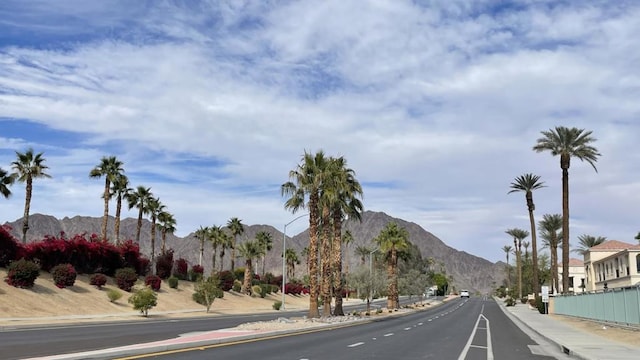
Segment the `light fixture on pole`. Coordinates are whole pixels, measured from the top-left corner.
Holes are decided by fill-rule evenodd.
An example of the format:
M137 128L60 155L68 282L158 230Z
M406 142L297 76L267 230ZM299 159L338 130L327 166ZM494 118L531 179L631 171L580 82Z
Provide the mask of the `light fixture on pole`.
M281 293L282 291L281 309L285 311L285 296L286 274L286 232L287 226L291 224L297 220L306 216L310 214L304 214L295 218L289 222L284 225L283 232L283 238L282 261L282 282Z

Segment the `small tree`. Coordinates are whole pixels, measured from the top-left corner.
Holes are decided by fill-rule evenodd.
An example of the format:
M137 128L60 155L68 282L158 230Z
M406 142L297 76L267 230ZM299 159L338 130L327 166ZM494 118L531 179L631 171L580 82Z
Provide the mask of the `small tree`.
M134 306L134 310L138 310L142 313L144 317L148 317L148 310L149 310L157 305L157 295L150 287L146 287L135 291L133 295L129 297L128 302Z
M206 307L206 312L208 313L212 304L216 298L223 298L223 291L219 287L219 280L215 277L210 277L206 279L200 279L195 285L195 291L192 296L192 299L197 303Z

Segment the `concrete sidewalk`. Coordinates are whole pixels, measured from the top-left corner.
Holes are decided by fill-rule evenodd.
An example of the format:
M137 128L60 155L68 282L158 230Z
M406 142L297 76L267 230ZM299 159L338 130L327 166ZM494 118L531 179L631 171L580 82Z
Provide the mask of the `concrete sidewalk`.
M637 347L614 342L601 336L579 330L572 327L547 315L540 314L537 309L533 309L525 304L517 304L516 306L506 307L502 301L497 300L503 310L517 322L535 332L535 333L560 347L561 351L575 358L590 360L623 360L640 359L640 341Z

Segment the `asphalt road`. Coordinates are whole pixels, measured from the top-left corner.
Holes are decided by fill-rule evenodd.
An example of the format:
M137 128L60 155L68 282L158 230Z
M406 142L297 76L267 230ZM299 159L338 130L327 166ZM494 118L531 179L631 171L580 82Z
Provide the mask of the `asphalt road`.
M143 321L121 322L104 322L91 324L73 325L55 325L35 327L5 328L0 331L0 360L10 360L95 350L175 338L181 334L235 327L240 324L248 322L273 320L283 316L287 317L304 316L306 312L296 312L288 311L284 312L262 314L218 316L201 318L165 319L161 320L149 319ZM345 306L345 311L357 308L365 308L364 303L356 306ZM380 299L375 302L373 306L386 304L386 300Z
M532 349L540 350L536 343L511 322L494 301L473 298L453 300L436 308L398 317L390 317L364 324L295 335L288 335L270 339L196 348L185 351L160 354L146 355L145 358L168 359L222 359L301 360L327 359L338 360L375 359L435 359L496 360L552 359L556 357L550 356L533 355ZM134 359L142 357L130 357Z

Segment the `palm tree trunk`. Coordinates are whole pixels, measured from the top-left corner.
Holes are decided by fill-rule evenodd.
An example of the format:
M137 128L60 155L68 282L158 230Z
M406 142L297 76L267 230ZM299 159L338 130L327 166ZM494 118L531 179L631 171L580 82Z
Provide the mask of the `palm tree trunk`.
M247 295L251 295L251 286L252 268L252 264L251 260L247 260L246 262L246 266L244 274L244 279L243 284L241 290L242 293Z
M27 237L26 237L29 227L29 217L30 205L32 194L32 178L28 177L26 181L26 193L24 213L22 231L23 229L23 244L27 244Z
M117 200L117 204L115 218L114 230L115 234L115 240L116 246L120 244L119 238L120 224L121 209L122 203L122 195L118 194Z
M164 229L162 229L161 234L161 254L164 254L166 250L166 230Z
M390 262L388 266L389 280L388 290L389 296L388 294L387 309L398 309L398 289L396 265L397 265L397 254L395 249L392 249Z
M331 270L331 238L330 240L331 229L329 219L329 210L326 206L323 207L322 222L322 249L321 253L322 263L322 289L323 311L323 317L331 316L331 303L332 299L331 292L332 283Z
M152 217L151 236L151 259L152 273L154 274L156 273L155 268L155 250L156 230L156 221L155 216Z
M318 306L319 287L318 284L318 212L317 208L318 204L318 195L317 191L310 194L309 203L309 230L310 234L308 258L309 281L310 287L309 309L308 318L316 318L320 317Z
M137 221L136 238L136 243L138 243L139 245L140 240L140 236L142 224L143 206L142 202L140 205L140 207Z
M339 316L344 316L344 312L342 304L343 287L342 280L342 255L341 222L342 213L336 211L333 217L333 232L332 255L333 279L333 284L335 303L334 315Z
M540 293L540 289L538 269L537 243L536 234L536 229L533 210L532 208L529 208L529 214L531 230L532 259L533 265L532 263L533 277L532 281L533 283L533 292L536 297Z
M563 202L562 200L563 216L563 226L562 261L562 267L563 271L562 278L562 293L565 294L569 293L569 254L570 250L569 243L569 188L568 183L569 179L568 170L568 163L566 168L563 167L562 184Z
M551 293L554 294L557 292L558 288L558 268L557 261L558 263L557 254L557 247L553 247L551 251L551 258L552 264L551 268L552 276L552 289Z
M103 196L104 200L104 209L102 225L101 233L103 242L107 240L107 234L108 218L109 196L109 190L110 182L107 175L106 177L105 175L105 187Z
M511 289L510 269L509 258L509 254L507 251L506 255L506 259L507 263L506 262L507 278L507 288Z

